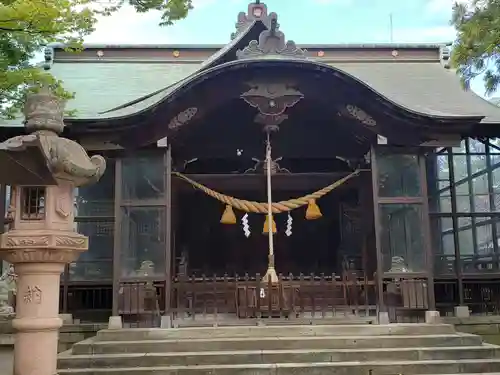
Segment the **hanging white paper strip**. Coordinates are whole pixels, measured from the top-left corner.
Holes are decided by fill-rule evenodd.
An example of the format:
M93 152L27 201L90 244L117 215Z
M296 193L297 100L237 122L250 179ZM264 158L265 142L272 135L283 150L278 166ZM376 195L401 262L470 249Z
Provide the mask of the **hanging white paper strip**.
M250 228L248 220L248 214L245 214L242 218L241 220L243 229L244 235L248 238L251 234Z
M293 219L290 213L288 213L287 224L285 233L288 237L292 235L292 227Z

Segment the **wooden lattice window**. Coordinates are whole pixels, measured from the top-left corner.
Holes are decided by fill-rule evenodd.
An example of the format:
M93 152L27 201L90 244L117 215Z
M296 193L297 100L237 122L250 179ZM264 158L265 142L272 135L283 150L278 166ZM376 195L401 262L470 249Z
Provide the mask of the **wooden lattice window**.
M23 187L21 190L21 219L26 220L41 220L45 218L45 194L46 190L45 187Z

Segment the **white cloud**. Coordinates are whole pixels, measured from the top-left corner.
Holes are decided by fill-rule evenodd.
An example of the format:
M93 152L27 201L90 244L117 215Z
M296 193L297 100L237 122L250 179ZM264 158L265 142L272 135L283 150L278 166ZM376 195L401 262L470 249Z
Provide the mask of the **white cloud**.
M353 4L353 0L311 0L314 2L321 5L329 5L346 6L351 5Z
M105 17L99 17L95 31L85 39L85 43L125 44L152 43L167 43L172 42L172 38L168 37L167 29L159 29L158 24L161 16L159 12L155 11L139 14L130 6L125 6L112 15Z
M209 6L216 2L216 0L193 0L192 2L193 6L195 9L199 9L204 7Z
M158 25L161 19L161 12L155 11L150 11L146 13L137 13L133 7L127 5L115 13L110 16L104 17L99 17L95 30L92 34L85 38L85 43L114 44L157 44L184 43L190 41L190 39L186 32L186 30L182 31L181 23L170 26L161 27ZM203 10L210 6L222 6L218 4L221 0L193 0L194 12ZM233 4L247 3L248 0L226 0ZM112 3L116 0L106 0Z
M418 42L418 41L441 42L446 42L455 40L456 36L456 32L454 28L450 26L440 26L436 27L427 28L405 29L396 29L394 33L395 38L399 40L409 41L413 41Z
M480 0L473 4L473 0L427 0L425 9L426 13L434 15L435 14L451 14L454 4L458 2L458 3L467 5L468 9L472 10L475 6L478 7L482 7L486 6L488 0Z
M456 0L428 0L425 9L426 13L434 15L437 14L449 14L451 15L452 8Z
M396 43L433 43L452 42L456 37L456 32L452 26L440 26L439 27L421 28L395 28L393 31L393 41ZM376 38L378 42L383 41L388 43L389 35L384 35L378 34Z
M150 11L146 13L137 13L132 6L127 5L110 16L104 17L99 17L95 30L92 34L85 38L85 43L114 44L158 44L185 43L190 41L190 37L182 25L182 21L171 26L158 26L161 19L161 12L157 11ZM193 4L195 8L192 12L197 12L218 1L219 0L193 0ZM238 2L242 0L229 0L232 2Z

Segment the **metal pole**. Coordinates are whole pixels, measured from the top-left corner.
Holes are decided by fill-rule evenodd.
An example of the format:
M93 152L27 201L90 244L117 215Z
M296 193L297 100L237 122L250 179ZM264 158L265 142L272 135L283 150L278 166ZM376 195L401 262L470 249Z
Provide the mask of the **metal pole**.
M390 42L393 43L393 16L391 12L389 16L390 22Z

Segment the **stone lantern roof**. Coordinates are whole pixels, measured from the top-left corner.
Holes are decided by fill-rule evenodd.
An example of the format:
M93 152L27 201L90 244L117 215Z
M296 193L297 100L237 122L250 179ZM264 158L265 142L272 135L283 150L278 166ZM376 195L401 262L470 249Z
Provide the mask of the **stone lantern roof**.
M64 112L64 103L52 93L49 87L43 87L37 92L28 95L24 109L25 119L24 126L28 134L18 135L0 143L0 170L5 171L0 178L0 183L8 185L56 185L60 181L68 181L77 186L95 182L103 175L106 166L105 159L100 156L89 157L83 147L74 141L59 136L65 127L63 120Z

